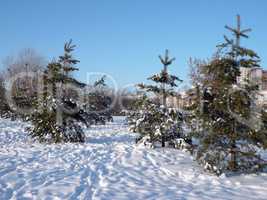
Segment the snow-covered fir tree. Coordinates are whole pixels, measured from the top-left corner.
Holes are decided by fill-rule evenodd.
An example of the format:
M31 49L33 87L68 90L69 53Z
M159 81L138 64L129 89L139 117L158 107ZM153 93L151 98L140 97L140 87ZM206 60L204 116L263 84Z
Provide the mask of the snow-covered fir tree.
M85 106L88 113L89 113L91 124L105 124L106 122L113 121L112 112L111 114L112 104L112 99L110 95L108 94L111 89L107 87L106 80L106 76L103 76L93 84L87 96L86 106Z
M238 29L227 28L233 32L236 37L236 41L228 39L225 35L225 43L219 46L219 51L210 61L199 66L198 65L201 79L197 82L195 89L196 96L200 98L196 101L193 107L193 115L198 121L198 125L193 132L194 137L198 138L199 144L196 153L196 157L199 162L205 166L205 168L218 174L225 172L233 172L238 171L249 172L260 170L264 168L266 164L261 159L257 152L257 148L261 148L265 146L267 136L261 114L258 110L256 104L256 99L258 88L254 83L249 81L245 84L241 84L237 81L240 74L240 66L248 68L259 67L259 57L254 51L240 46L240 37L246 37L245 32L240 30L240 19L238 15Z
M64 56L60 56L58 61L54 61L49 63L43 75L43 88L40 88L43 92L42 98L36 99L36 109L31 119L33 127L29 129L32 137L37 139L41 142L50 142L54 143L63 142L84 142L85 137L79 122L88 123L84 117L84 111L79 107L79 103L73 99L68 91L66 84L72 84L79 88L85 87L85 84L81 83L70 76L70 73L75 70L79 70L75 66L79 61L73 58L72 54L71 54L75 47L71 42L66 43L64 47Z
M177 81L180 82L182 81L176 76L172 75L168 73L168 66L171 65L175 58L170 59L168 54L168 50L166 50L165 57L163 58L159 56L160 60L163 65L163 70L158 74L153 75L148 79L156 83L152 85L139 84L138 87L142 90L146 91L148 94L140 97L140 99L136 102L136 106L134 111L130 113L129 117L128 117L131 128L132 131L137 132L141 134L140 140L142 139L146 140L154 146L158 141L162 147L165 147L165 142L175 145L174 140L176 138L180 138L182 135L182 130L181 126L182 122L182 114L175 108L167 108L167 97L176 95L174 88L177 87ZM153 93L157 98L160 97L161 101L159 102L154 102L149 93Z

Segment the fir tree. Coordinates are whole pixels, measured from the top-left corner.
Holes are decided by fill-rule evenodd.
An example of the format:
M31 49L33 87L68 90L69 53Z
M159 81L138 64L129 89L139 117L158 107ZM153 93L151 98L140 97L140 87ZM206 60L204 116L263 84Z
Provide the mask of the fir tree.
M111 110L112 103L112 99L108 94L108 90L110 90L107 85L106 82L106 76L103 76L93 84L91 91L88 94L87 110L90 114L90 119L92 124L104 124L108 121L113 121Z
M139 84L138 87L143 90L147 92L155 94L157 97L161 96L161 103L156 103L145 95L137 103L137 111L131 113L129 119L132 130L141 134L141 138L148 136L150 142L160 141L162 147L165 147L165 142L176 138L181 136L182 129L181 128L182 118L181 114L178 110L174 108L172 109L167 107L167 96L173 96L176 94L173 88L177 87L176 81L182 81L177 77L168 73L168 66L172 64L175 59L174 58L170 59L168 54L168 50L166 50L165 57L163 58L159 56L160 60L163 65L163 70L158 74L152 76L148 78L157 84L151 85Z
M198 131L193 134L199 138L200 144L197 150L197 158L200 163L204 164L206 168L219 174L225 171L253 171L258 170L263 167L259 156L256 152L256 146L262 147L265 144L263 138L266 137L266 132L259 132L258 127L255 127L255 123L260 121L255 105L255 99L257 91L257 87L253 83L241 84L237 81L240 74L240 67L252 68L259 66L259 57L254 51L240 46L240 37L249 37L244 33L250 30L240 31L240 19L238 15L238 29L226 28L231 30L236 37L236 41L228 39L225 35L225 43L218 46L219 50L215 57L209 62L200 66L200 71L202 78L199 84L202 90L200 90L202 103L195 107L195 114L201 121Z
M75 65L79 61L72 58L71 52L73 51L75 46L71 42L65 43L64 49L65 53L64 56L60 56L59 61L50 62L47 67L43 75L43 94L43 98L36 99L36 111L32 117L32 121L33 127L30 131L30 135L34 138L38 139L41 142L52 142L56 143L61 142L84 142L85 137L79 122L87 123L84 117L84 111L79 106L79 102L75 102L72 98L68 96L67 88L64 86L69 83L74 84L79 87L85 87L85 84L81 83L75 79L71 77L69 73L77 69Z

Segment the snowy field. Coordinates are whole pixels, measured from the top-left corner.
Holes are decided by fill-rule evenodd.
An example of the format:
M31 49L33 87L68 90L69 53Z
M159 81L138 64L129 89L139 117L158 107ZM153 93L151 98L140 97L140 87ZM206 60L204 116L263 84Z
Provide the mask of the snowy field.
M31 142L27 137L24 129L27 124L20 122L12 122L8 120L0 120L0 200L11 199L67 199L118 200L122 199L141 200L151 199L149 200L212 199L238 199L242 200L249 199L262 200L267 198L267 174L238 176L229 178L212 176L202 171L187 153L171 149L147 149L134 145L134 135L127 132L127 128L123 123L123 118L116 118L115 122L104 126L99 126L86 130L87 140L85 144L75 144L45 145Z

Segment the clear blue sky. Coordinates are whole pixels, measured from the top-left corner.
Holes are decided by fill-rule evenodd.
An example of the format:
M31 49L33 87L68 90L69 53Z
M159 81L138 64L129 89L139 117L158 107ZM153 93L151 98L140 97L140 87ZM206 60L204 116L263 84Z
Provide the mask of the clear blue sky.
M223 40L223 34L228 33L224 28L224 24L235 25L235 17L238 12L241 16L244 28L250 27L254 30L250 35L250 39L242 42L246 46L255 49L262 58L262 65L267 69L267 1L263 0L248 1L243 0L124 0L23 0L1 0L0 5L0 46L0 59L15 53L21 49L27 47L33 48L49 59L60 55L65 41L72 38L77 45L76 57L81 60L79 66L81 71L77 73L77 77L82 80L86 80L86 72L106 72L115 78L121 86L125 84L143 82L149 75L159 71L161 66L157 57L167 48L171 51L171 55L175 56L176 60L170 71L187 81L188 69L187 62L189 57L204 58L210 57L215 50L215 46Z

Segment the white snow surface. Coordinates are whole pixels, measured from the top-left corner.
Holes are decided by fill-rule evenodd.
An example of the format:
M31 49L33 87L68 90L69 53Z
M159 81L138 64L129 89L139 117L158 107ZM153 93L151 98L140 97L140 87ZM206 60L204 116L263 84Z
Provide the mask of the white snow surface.
M232 199L252 199L259 200L267 199L267 175L263 173L230 177L221 176L217 177L204 172L196 163L188 153L173 149L151 149L140 146L136 146L134 141L135 135L128 132L128 127L124 125L123 118L117 117L114 122L104 126L96 126L85 130L87 138L85 144L41 144L31 141L24 129L29 124L18 121L14 122L4 119L0 119L0 200L13 199L65 199L120 200L156 200L213 199Z

